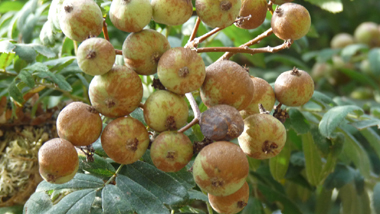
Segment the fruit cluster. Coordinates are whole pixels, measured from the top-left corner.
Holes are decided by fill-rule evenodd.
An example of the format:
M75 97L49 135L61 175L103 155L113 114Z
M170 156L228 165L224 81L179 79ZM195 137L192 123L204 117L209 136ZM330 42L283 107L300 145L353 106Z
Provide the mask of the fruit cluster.
M207 67L195 48L185 47L171 48L167 38L157 31L144 28L152 18L155 22L167 25L182 25L193 15L193 6L190 0L179 1L173 0L114 0L111 5L109 15L111 21L116 28L130 33L125 40L121 51L126 65L114 65L117 51L107 39L96 38L104 28L101 10L93 0L65 0L55 4L60 15L59 26L67 37L80 43L77 54L77 62L83 72L94 76L89 86L90 105L79 102L74 102L65 107L60 113L57 120L57 127L59 138L53 139L43 145L39 153L40 172L46 181L54 183L63 183L69 181L75 174L78 168L78 157L74 147L89 146L100 137L103 149L110 158L120 164L130 164L139 160L149 147L153 164L159 169L166 172L175 172L186 166L195 154L193 144L183 132L198 122L207 141L216 141L201 149L194 161L193 170L194 180L202 190L208 192L210 202L214 209L221 213L237 213L247 204L249 189L246 180L249 170L246 155L259 159L271 158L279 153L285 144L286 132L284 125L267 111L272 109L277 99L280 103L275 112L282 111L279 106L300 106L308 102L314 92L314 82L306 72L295 68L280 75L274 85L274 89L263 79L251 76L244 67L227 59L217 61ZM245 29L252 29L262 25L268 9L267 0L195 0L195 8L200 20L210 27L224 28L234 23L238 27ZM273 11L272 24L273 33L279 38L289 43L304 36L308 32L310 25L310 15L303 6L286 2ZM142 105L143 85L139 75L152 75L157 74L162 90L155 90ZM209 109L200 114L191 92L200 90L201 100ZM143 109L144 117L147 127L129 114L139 107ZM188 125L189 109L185 96L188 98L195 115L194 121ZM102 120L100 115L111 119L102 132ZM238 138L239 146L228 141ZM155 139L150 139L150 132L155 132Z

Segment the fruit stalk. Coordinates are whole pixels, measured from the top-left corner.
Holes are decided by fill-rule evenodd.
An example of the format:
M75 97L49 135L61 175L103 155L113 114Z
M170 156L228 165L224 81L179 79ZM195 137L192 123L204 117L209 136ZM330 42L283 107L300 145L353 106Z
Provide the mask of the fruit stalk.
M197 16L196 22L190 37L188 43L188 44L194 40L196 36L197 31L201 22L200 18L198 17Z
M209 32L199 37L194 39L190 42L189 42L185 45L185 49L187 47L191 48L193 47L197 47L198 44L204 41L211 36L224 29L225 28L221 28L217 27L215 28Z
M200 114L201 114L198 106L191 92L187 93L185 95L187 98L194 113L194 119L189 123L183 127L177 132L182 133L184 132L190 128L194 125L198 123L200 118Z
M103 31L104 37L108 42L109 40L109 38L107 26L105 19L104 17L102 31Z

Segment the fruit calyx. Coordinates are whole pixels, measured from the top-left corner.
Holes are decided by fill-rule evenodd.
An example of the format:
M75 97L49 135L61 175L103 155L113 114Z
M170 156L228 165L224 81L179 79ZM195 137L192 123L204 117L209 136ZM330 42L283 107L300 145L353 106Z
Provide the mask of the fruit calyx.
M174 160L172 159L175 159L177 152L175 151L168 151L166 157L166 158Z
M278 148L278 145L276 143L272 142L271 142L267 140L267 141L264 142L262 147L262 151L266 154L267 154L273 151L273 150Z
M96 57L96 52L92 50L90 51L89 52L86 56L86 59L92 59Z
M109 108L111 108L115 106L116 104L114 100L110 99L109 99L105 101L106 106Z
M170 117L167 117L166 123L166 127L170 130L176 130L176 122L173 116L168 116Z
M189 74L189 70L188 67L185 66L185 67L179 69L178 73L179 77L185 77Z
M128 139L126 144L128 145L126 145L127 149L128 149L132 151L136 151L138 147L138 142L139 142L137 138L133 138L135 139Z
M73 10L73 6L69 5L65 5L64 8L64 10L68 13L69 13Z
M246 202L242 201L238 201L237 204L238 208L243 208L248 204Z
M88 112L95 114L96 114L100 113L92 106L89 106L86 108Z
M228 11L232 6L231 2L227 1L223 1L220 3L220 7L222 11Z
M277 7L274 12L279 16L277 17L281 17L283 14L283 9L281 7Z
M294 67L291 73L291 75L298 76L300 76L301 75L298 68Z
M270 111L267 111L261 103L258 104L258 105L260 113L261 114L270 114Z
M224 185L224 181L221 179L217 177L215 177L211 179L211 185L215 187L219 187Z

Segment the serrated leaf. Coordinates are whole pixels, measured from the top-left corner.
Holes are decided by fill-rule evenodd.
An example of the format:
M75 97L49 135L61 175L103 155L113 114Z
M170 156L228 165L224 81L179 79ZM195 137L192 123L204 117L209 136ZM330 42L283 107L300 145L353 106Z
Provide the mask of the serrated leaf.
M341 1L342 0L304 0L318 6L327 11L334 13L338 13L343 11L343 5Z
M17 77L23 82L31 88L33 88L35 85L34 79L32 75L32 74L25 70L21 70L21 72L19 73Z
M133 209L131 204L128 199L125 195L117 186L111 185L107 185L103 188L102 193L102 203L103 213L106 214L124 214L133 213Z
M331 108L330 110L326 112L321 121L319 125L319 129L322 135L328 138L334 137L336 135L332 132L334 132L339 125L345 122L345 118L349 113L353 112L357 115L361 115L365 112L359 107L354 105L348 105L346 106L339 106Z
M163 205L161 201L148 190L126 176L119 174L116 178L116 185L126 196L134 208L137 213L150 214L158 214L156 213L168 214L170 213L168 209Z
M374 48L372 49L371 49L368 55L369 63L370 63L370 67L374 74L378 76L379 74L380 76L380 48Z
M141 108L137 108L129 115L132 117L138 120L144 124L144 126L148 126L147 125L144 118L143 111Z
M315 145L320 152L321 152L322 156L326 156L329 154L331 145L331 142L319 132L318 126L315 125L314 124L310 130L311 134L312 134ZM316 152L318 152L317 150Z
M91 162L86 161L86 155L82 153L79 153L79 163L80 169L84 170L93 174L98 175L105 177L109 177L115 174L115 168L103 158L99 156L96 154L93 155L94 160L95 161Z
M55 74L50 72L51 71L38 71L34 73L34 74L41 78L46 79L44 78L49 78L50 80L51 81L57 84L59 88L60 88L66 91L72 91L72 87L70 85L66 80L65 77L59 74Z
M49 195L44 192L36 192L31 195L26 203L25 202L23 213L48 213L48 210L52 208L53 204L50 199Z
M246 207L243 209L242 214L265 214L263 206L261 201L258 199L254 197L249 197L249 199Z
M21 92L17 87L15 82L15 78L8 87L8 92L10 97L12 97L15 101L19 103L23 103L24 101L23 96Z
M317 148L314 142L313 136L309 131L307 134L303 134L302 137L303 146L303 150L305 158L305 162L306 176L310 184L314 186L318 186L319 185L321 181L321 177L320 177L322 170L323 164L321 158L321 157L317 151Z
M5 70L6 67L10 65L15 57L15 53L1 53L0 56L0 69Z
M291 126L297 133L298 134L303 134L307 133L310 129L310 126L306 119L303 115L299 110L295 108L291 108L289 111L289 119L286 121L290 121L291 125Z
M66 196L62 199L49 210L49 213L60 214L70 214L85 213L89 213L91 209L92 203L94 202L96 194L96 190L94 189L86 189L84 190L79 190L71 193Z
M282 150L279 154L272 158L270 158L269 163L270 171L274 179L278 181L281 181L285 176L289 166L291 153L291 143L289 138L288 136L285 144Z
M104 185L104 181L103 180L92 175L77 173L74 177L73 179L66 183L62 184L52 184L45 181L42 181L37 187L36 192L49 191L49 190L70 189L86 189L99 188L103 186Z
M188 192L189 196L189 199L201 200L207 202L208 202L208 196L201 192L196 190L189 190Z
M3 53L9 53L13 51L16 47L15 45L10 42L5 40L6 41L0 41L0 52Z

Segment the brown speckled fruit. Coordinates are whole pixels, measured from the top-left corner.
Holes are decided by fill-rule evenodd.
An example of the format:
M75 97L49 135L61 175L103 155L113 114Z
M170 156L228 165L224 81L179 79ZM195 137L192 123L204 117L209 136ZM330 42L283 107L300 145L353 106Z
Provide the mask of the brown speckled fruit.
M123 44L122 50L125 63L125 65L133 70L140 75L149 75L157 73L157 67L159 60L162 55L166 51L171 47L168 41L165 36L154 30L146 29L136 33L132 33L128 35Z
M187 124L188 115L188 106L184 97L165 90L156 91L149 96L144 105L144 118L148 126L154 130L158 132L169 130L176 130Z
M56 184L60 184L65 183L71 180L75 175L78 169L79 165L79 160L78 155L73 145L68 141L64 139L58 138L54 138L44 143L38 152L38 156L39 170L41 176L48 182Z
M311 24L311 20L310 15L307 9L301 5L293 3L285 3L280 6L275 10L271 20L271 26L275 35L279 38L285 40L296 40L301 38L307 34L310 28Z
M193 155L193 146L189 138L185 134L174 131L166 131L159 134L154 140L151 146L150 150L150 154L154 165L159 169L166 172L177 172L188 164L191 159Z
M248 117L244 120L244 130L242 134L238 137L239 144L242 149L244 153L253 158L258 159L267 159L275 156L280 153L285 143L286 139L286 130L283 124L277 119L271 115L267 114L255 114Z
M190 0L151 0L151 4L153 9L153 19L155 22L171 26L180 25L184 24L187 20L189 20L193 13L193 8L192 1Z
M249 187L247 182L245 182L243 186L236 192L230 195L226 196L216 196L209 194L208 193L208 197L211 207L219 213L228 214L235 214L242 210L247 204L248 203L249 195Z
M293 70L284 72L278 76L276 80L274 85L276 98L279 102L285 105L290 106L300 106L305 104L309 101L312 96L314 92L314 83L312 78L307 72L294 68Z
M201 130L202 134L209 139L216 141L225 140L230 140L235 138L239 136L243 132L244 128L244 123L242 118L239 113L240 112L233 107L228 105L217 105L210 108L201 114L199 123Z
M203 190L215 196L225 196L230 195L239 190L244 184L248 175L249 169L248 161L244 153L240 147L233 143L225 141L218 141L204 147L197 156L193 165L193 177L198 186Z
M95 109L95 108L87 104L80 102L73 102L66 106L59 114L56 122L57 126L57 130L59 137L67 140L75 146L87 146L91 144L96 141L99 137L102 131L102 122L101 118L99 114Z
M241 0L196 0L195 5L197 14L202 21L208 26L214 28L216 27L223 28L230 26L235 20L238 17L241 6Z
M161 83L165 86L168 90L177 94L184 94L199 89L203 83L206 75L205 66L202 57L192 50L188 48L177 47L169 50L164 53L160 59L158 65L157 70L157 74Z
M206 68L206 77L204 82L201 88L201 97L204 104L208 107L220 104L225 104L230 105L234 107L239 110L245 109L251 102L253 97L254 89L253 83L250 77L248 72L241 66L235 62L228 60L221 60L223 61L218 61L212 64Z
M109 123L105 128L101 136L102 147L108 156L113 160L118 163L123 164L130 164L136 162L144 154L147 149L149 145L149 135L144 125L139 121L131 117L122 117L114 120Z
M99 76L95 76L92 80L89 87L89 97L92 105L97 111L106 116L114 118L124 116L129 114L137 108L141 101L143 94L143 88L142 83L140 78L133 70L126 67L118 65L114 65L114 66L108 73Z
M65 0L60 10L60 16L59 20L60 26L64 34L69 38L76 41L80 42L90 37L95 37L99 35L102 31L103 22L103 18L101 10L94 0Z
M243 19L242 21L235 23L236 26L240 28L247 29L254 29L260 26L264 21L265 20L268 6L266 0L242 0L242 4L239 15L241 17L246 17L250 16L250 18L248 19Z

